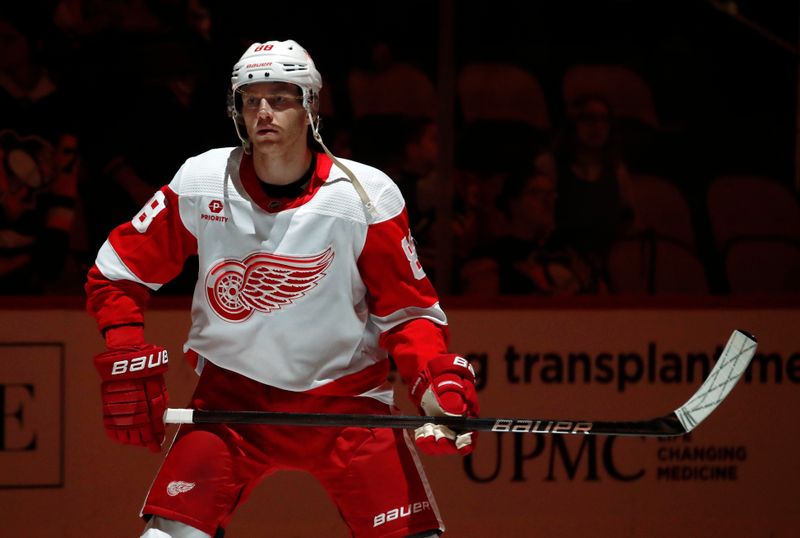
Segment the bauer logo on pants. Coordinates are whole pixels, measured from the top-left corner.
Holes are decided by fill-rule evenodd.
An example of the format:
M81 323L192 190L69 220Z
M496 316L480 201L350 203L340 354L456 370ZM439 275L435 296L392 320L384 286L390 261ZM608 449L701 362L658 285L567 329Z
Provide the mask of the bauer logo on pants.
M266 313L286 307L304 296L317 285L324 276L334 257L333 249L330 245L326 250L318 254L306 257L292 257L263 252L258 252L250 255L241 261L234 259L225 259L217 262L207 274L205 281L207 299L214 312L226 321L239 322L246 320L256 311Z
M412 514L416 514L431 509L430 503L426 500L421 502L416 502L405 506L397 507L382 513L376 515L373 520L373 527L377 527L389 522L402 518L408 517Z

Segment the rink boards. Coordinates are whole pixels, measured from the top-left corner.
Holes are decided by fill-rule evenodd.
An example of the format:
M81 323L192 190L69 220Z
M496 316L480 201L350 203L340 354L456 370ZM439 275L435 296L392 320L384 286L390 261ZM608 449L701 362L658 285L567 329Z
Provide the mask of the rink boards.
M722 405L691 436L667 440L581 436L482 434L473 458L422 458L450 536L661 536L793 536L800 521L793 487L800 478L800 464L795 454L800 431L796 414L800 376L800 308L733 304L647 306L518 304L488 309L444 304L451 324L452 349L468 356L476 367L483 416L624 420L662 415L681 405L696 389L734 327L756 334L760 350L750 370ZM4 536L136 536L141 528L137 513L161 457L145 450L115 445L106 438L100 423L99 386L90 357L102 348L92 320L73 304L57 308L0 309L0 380L3 427L0 437L0 496L4 517ZM233 521L227 536L348 536L324 491L310 478L295 472L267 478ZM167 346L173 357L168 379L173 407L186 402L196 377L179 357L188 324L187 311L177 306L151 310L147 317L147 339ZM398 405L410 413L403 388L397 380Z

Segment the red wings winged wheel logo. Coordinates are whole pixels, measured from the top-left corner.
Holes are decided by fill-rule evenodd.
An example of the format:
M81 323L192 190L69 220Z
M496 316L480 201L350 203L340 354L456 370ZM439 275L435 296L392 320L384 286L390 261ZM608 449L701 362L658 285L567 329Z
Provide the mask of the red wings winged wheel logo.
M319 254L306 257L285 256L261 252L251 254L241 261L234 259L225 259L215 264L207 274L205 283L208 302L217 315L230 322L240 322L246 320L256 311L266 313L283 308L305 295L308 291L317 286L335 256L331 246Z

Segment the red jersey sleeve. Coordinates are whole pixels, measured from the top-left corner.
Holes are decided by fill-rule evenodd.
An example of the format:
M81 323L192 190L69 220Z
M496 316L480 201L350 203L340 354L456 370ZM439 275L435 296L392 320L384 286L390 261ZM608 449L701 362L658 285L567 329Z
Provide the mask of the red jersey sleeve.
M96 319L100 330L116 325L135 323L143 323L145 306L151 290L156 290L179 274L187 258L197 252L197 240L185 226L181 217L179 197L169 186L163 186L132 220L115 228L99 251L95 264L89 272L85 289L87 296L87 310Z
M372 321L381 329L380 344L393 358L403 379L408 381L414 378L425 364L436 355L446 353L448 337L446 316L439 306L437 294L426 276L418 259L413 239L410 234L406 213L404 209L393 218L369 226L365 243L358 261L359 270L368 292L368 302Z

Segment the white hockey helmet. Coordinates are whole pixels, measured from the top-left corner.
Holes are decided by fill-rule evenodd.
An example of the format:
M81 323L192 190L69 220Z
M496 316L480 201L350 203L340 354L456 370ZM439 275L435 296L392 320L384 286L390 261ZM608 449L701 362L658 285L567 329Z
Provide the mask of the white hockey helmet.
M285 41L270 41L263 43L254 43L250 45L238 62L234 65L231 78L231 87L234 92L241 87L247 84L259 82L284 82L293 84L301 88L304 108L316 116L315 108L319 93L322 87L322 78L308 52L296 42L292 40ZM239 113L238 107L234 106L234 113Z

